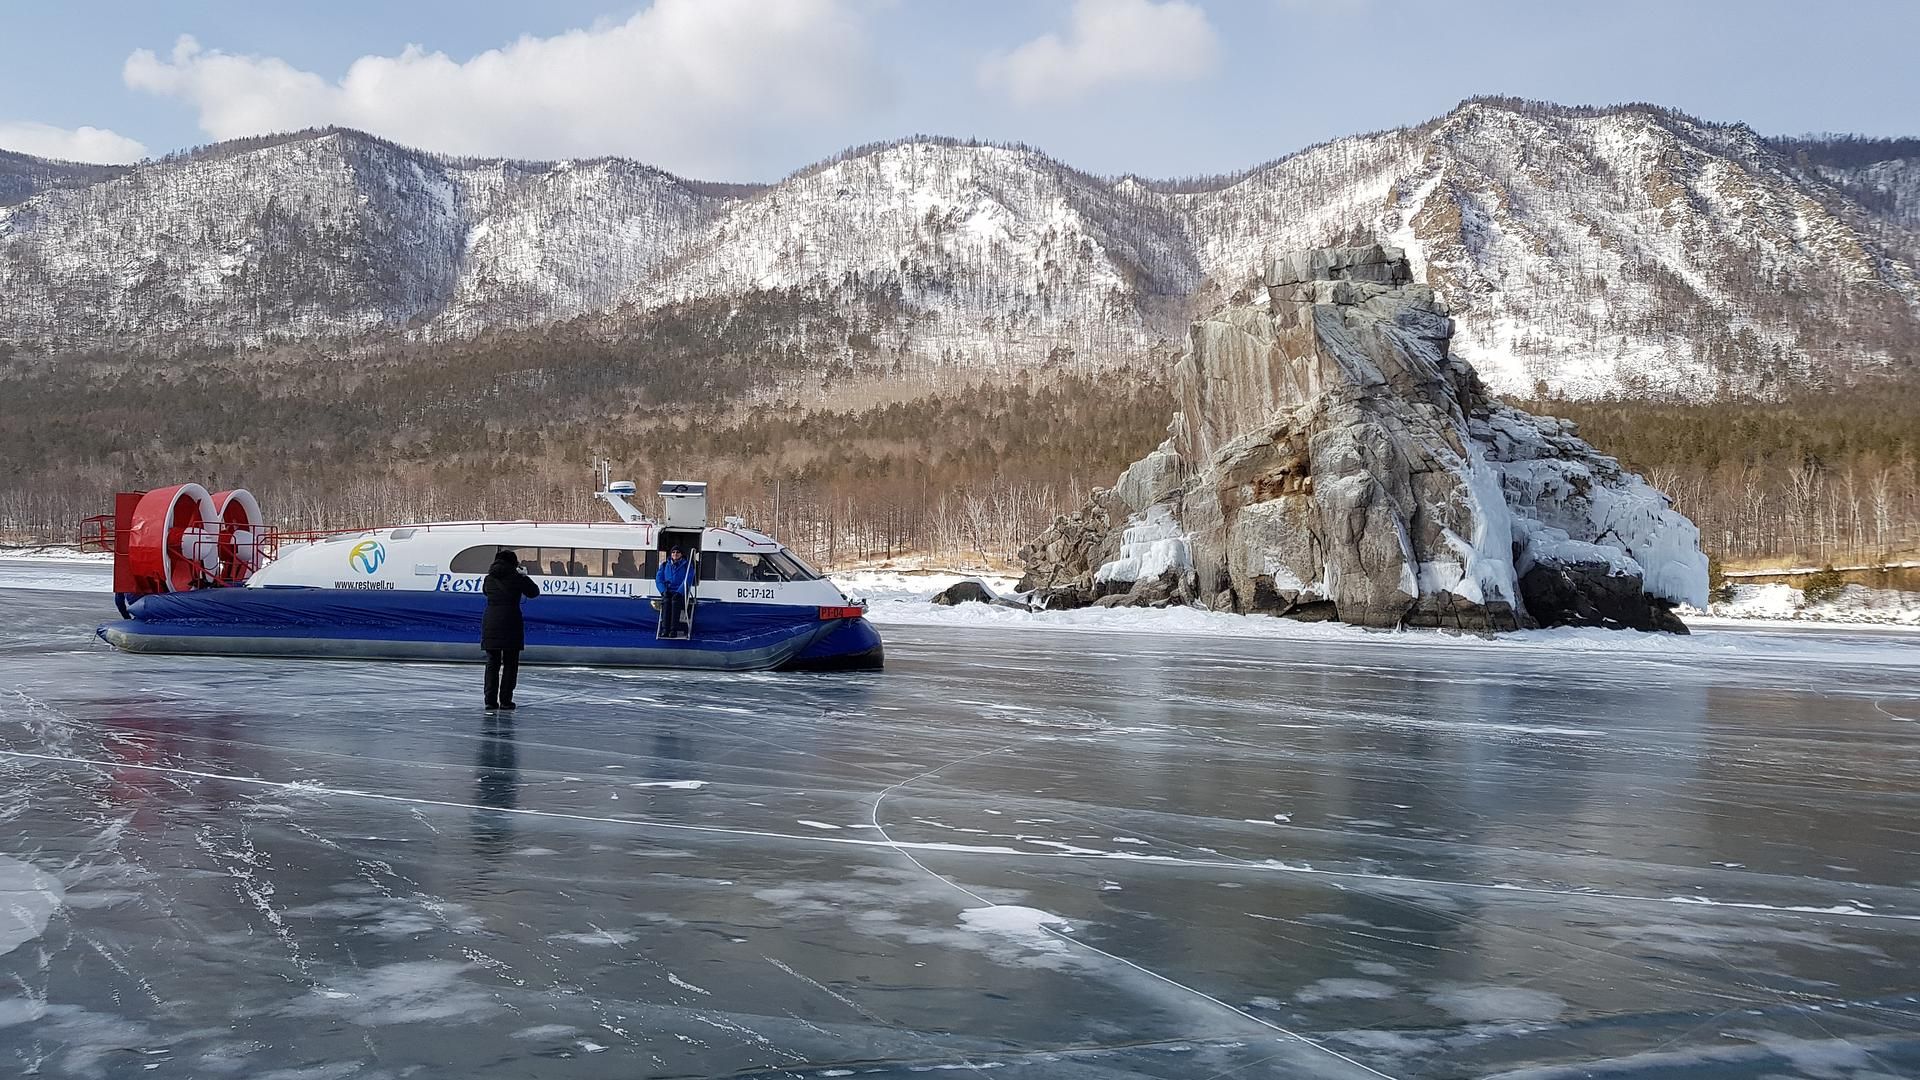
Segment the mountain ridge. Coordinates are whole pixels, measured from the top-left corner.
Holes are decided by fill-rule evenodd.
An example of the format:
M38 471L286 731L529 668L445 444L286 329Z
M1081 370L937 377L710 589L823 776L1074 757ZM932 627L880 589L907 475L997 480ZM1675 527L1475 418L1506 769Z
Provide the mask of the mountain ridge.
M1330 140L1229 176L1164 180L1090 174L1024 145L922 136L851 148L764 186L692 180L616 156L547 162L441 156L340 127L217 143L129 167L84 166L0 153L0 346L39 352L267 343L386 334L442 339L585 317L613 322L679 302L791 287L891 289L910 318L881 345L905 366L948 364L994 372L1062 362L1111 366L1178 342L1191 315L1244 290L1266 258L1289 249L1369 236L1399 244L1457 312L1460 348L1503 391L1696 396L1910 374L1920 319L1920 141L1763 137L1745 124L1706 122L1658 105L1562 106L1510 98L1477 98L1422 124Z

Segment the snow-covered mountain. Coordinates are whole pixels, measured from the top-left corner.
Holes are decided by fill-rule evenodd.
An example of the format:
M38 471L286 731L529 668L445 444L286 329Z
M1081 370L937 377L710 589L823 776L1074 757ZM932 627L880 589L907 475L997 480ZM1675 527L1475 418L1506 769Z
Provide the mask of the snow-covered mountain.
M1774 140L1645 105L1592 110L1495 99L1471 101L1427 125L1331 141L1233 177L1177 185L1089 176L1031 149L920 138L856 149L769 186L704 185L621 159L535 163L444 158L341 129L236 141L128 168L78 166L0 154L0 343L50 350L353 337L375 332L450 338L598 313L609 324L671 303L790 288L898 305L876 345L910 362L1006 367L1117 362L1180 338L1192 313L1241 293L1274 253L1368 236L1399 244L1458 314L1457 348L1500 390L1690 395L1910 369L1920 342L1920 143L1858 140Z
M185 342L245 343L429 327L454 336L497 326L536 324L612 305L656 269L694 225L715 213L722 201L654 168L616 159L545 164L455 161L413 151L354 132L332 131L221 144L199 152L119 171L88 184L50 182L17 205L0 209L0 340L58 349Z
M1887 202L1870 207L1742 125L1714 125L1645 105L1595 111L1499 100L1472 102L1422 127L1336 141L1281 160L1219 190L1188 196L1209 273L1221 281L1282 251L1310 246L1354 227L1406 248L1418 273L1450 302L1461 324L1456 346L1502 392L1545 386L1561 393L1645 392L1677 395L1826 379L1909 364L1920 351L1920 278Z
M56 188L77 187L111 178L127 171L127 166L100 165L48 160L10 151L0 148L0 207L15 205L42 191Z
M1920 139L1866 139L1848 136L1771 139L1772 146L1791 156L1801 170L1811 172L1838 187L1887 227L1887 242L1896 247L1904 246L1910 256L1920 256Z
M998 366L1032 364L1069 351L1078 359L1123 357L1179 331L1187 299L1205 279L1186 215L1168 199L1137 186L1082 174L1034 150L917 139L852 152L837 160L802 172L753 197L733 202L689 237L678 260L632 294L639 307L747 289L849 284L897 290L905 304L922 312L909 340L885 342L924 357Z

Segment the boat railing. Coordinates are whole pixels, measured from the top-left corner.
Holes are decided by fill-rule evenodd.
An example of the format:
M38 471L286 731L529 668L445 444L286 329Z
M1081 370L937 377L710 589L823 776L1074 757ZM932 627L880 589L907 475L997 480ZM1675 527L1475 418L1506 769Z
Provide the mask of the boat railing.
M652 527L652 523L549 521L524 519L509 521L479 521L325 528L288 528L264 525L256 531L256 541L269 559L282 547L321 542L341 538L402 530L421 532L464 530L485 532L489 529L540 527L584 528L602 530L627 530ZM79 523L77 547L84 552L112 553L121 539L114 514L90 516Z

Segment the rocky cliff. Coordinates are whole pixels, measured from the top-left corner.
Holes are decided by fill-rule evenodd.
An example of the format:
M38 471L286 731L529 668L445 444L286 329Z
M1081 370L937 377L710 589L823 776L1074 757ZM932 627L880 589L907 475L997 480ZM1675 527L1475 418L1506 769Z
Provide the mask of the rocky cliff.
M1029 571L1021 585L1050 607L1180 603L1377 627L1422 626L1491 631L1566 624L1685 630L1670 610L1675 603L1705 604L1707 567L1695 527L1660 493L1578 438L1568 423L1510 408L1491 398L1472 367L1449 351L1454 323L1429 286L1415 284L1402 251L1376 246L1310 250L1279 258L1267 270L1265 302L1232 307L1192 325L1190 347L1176 370L1177 411L1166 443L1134 465L1079 513L1059 520L1023 552Z

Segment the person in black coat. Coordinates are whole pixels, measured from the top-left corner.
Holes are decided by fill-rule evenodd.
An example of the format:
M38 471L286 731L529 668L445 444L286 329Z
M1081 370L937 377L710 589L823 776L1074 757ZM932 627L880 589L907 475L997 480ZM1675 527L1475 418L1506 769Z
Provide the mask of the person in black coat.
M513 693L516 686L519 655L524 647L524 622L521 610L521 599L539 596L539 588L521 569L517 556L512 550L502 549L496 555L482 586L486 601L481 634L481 645L487 655L484 687L486 709L514 709Z

